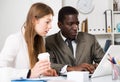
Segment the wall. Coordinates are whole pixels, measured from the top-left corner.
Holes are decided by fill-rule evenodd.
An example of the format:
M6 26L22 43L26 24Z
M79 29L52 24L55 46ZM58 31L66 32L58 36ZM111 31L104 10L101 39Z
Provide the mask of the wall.
M57 32L58 31L59 31L58 27L57 26L57 14L59 9L63 6L68 6L66 5L72 6L76 8L77 8L77 1L79 0L11 0L13 1L9 0L0 0L0 11L1 9L0 18L0 50L1 50L4 44L5 40L9 34L13 33L20 30L25 20L28 10L32 3L40 1L41 2L43 2L47 4L53 8L55 15L53 19L53 23L52 26L53 26L52 28L47 35L50 35ZM93 0L93 3L95 7L94 8L93 12L89 14L84 14L80 13L79 17L80 23L85 19L88 18L88 27L92 29L97 28L105 28L105 24L104 11L110 7L109 0ZM101 38L101 36L98 36L99 43L100 43L103 48L104 46L104 42L101 40L105 40L107 38L105 37L104 36L105 39Z
M0 16L0 49L2 48L5 40L8 35L14 32L19 30L22 26L24 22L26 14L28 10L29 5L30 5L28 1L22 0L11 0L13 1L9 0L1 0L0 3L0 13L1 11Z

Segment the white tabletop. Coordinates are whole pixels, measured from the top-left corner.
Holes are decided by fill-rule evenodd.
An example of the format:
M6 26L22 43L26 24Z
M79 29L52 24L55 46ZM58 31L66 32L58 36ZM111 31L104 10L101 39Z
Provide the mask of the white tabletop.
M68 80L67 81L67 77L57 76L59 77L46 77L34 79L35 80L41 79L42 80L47 80L47 82L74 82L76 81ZM89 78L89 81L86 82L120 82L120 78L119 80L112 80L112 76L110 75L106 76L93 78ZM3 81L6 82L11 82L9 81ZM78 81L81 82L83 81ZM22 82L23 82L23 81L22 80Z
M119 80L112 80L112 76L110 75L101 77L92 78L88 81L91 82L120 82L120 78Z
M119 80L112 80L112 76L111 75L107 75L107 76L98 77L94 78L90 78L89 81L90 82L120 82L120 78ZM47 82L73 82L75 81L66 80L65 76L63 79L60 77L58 77L58 79L54 77L55 78L53 78ZM79 82L81 82L80 80Z

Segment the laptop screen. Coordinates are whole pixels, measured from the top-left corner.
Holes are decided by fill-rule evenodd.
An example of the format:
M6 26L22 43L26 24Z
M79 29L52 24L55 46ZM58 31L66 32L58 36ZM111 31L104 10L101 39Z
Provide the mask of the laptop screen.
M109 55L107 54L109 54L113 57L114 57L116 61L119 60L120 62L120 45L111 45L105 54L98 66L92 75L91 78L103 76L112 74L112 65L110 61L108 61Z

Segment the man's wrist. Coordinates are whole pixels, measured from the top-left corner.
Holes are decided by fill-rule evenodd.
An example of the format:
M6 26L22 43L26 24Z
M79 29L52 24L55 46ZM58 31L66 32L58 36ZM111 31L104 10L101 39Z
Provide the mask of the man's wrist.
M67 66L67 72L72 71L73 71L73 67L71 66Z

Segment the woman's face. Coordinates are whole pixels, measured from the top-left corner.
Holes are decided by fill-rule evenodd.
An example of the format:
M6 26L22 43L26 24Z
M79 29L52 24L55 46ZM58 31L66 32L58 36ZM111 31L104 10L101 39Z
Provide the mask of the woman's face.
M42 36L46 36L47 32L48 34L49 29L51 29L52 19L53 18L52 14L48 14L50 15L47 15L35 21L35 30L38 35Z

